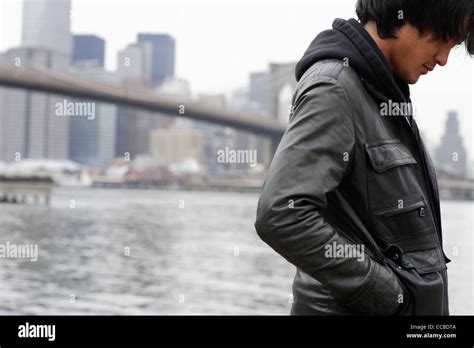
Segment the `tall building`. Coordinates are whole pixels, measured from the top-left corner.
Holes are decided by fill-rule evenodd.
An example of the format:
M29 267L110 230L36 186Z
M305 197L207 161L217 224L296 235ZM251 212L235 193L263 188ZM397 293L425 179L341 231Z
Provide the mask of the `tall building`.
M0 88L0 160L11 161L17 159L19 154L21 158L32 158L67 159L69 147L68 130L69 118L56 115L55 110L56 103L60 102L64 99L54 95L39 93L26 90L17 90ZM8 50L2 57L2 63L15 69L21 69L27 66L46 68L59 71L63 71L68 67L63 54L43 48L33 48L21 47Z
M435 155L435 161L437 166L446 170L447 171L460 175L465 176L467 175L467 160L466 151L463 144L463 140L461 135L459 132L458 116L457 112L449 112L445 127L445 131Z
M175 70L175 41L169 34L159 34L139 33L137 41L140 43L149 42L152 47L152 58L150 79L151 87L155 88L161 85L167 77L173 77Z
M60 53L69 62L71 54L72 46L70 28L71 4L71 0L23 0L22 37L22 47L39 47L48 49Z
M150 133L153 129L170 127L173 120L169 117L163 117L158 114L133 108L120 106L117 111L116 156L121 157L128 155L133 158L137 155L146 154L150 154ZM151 42L141 42L129 45L123 50L119 51L118 56L117 72L122 84L128 88L143 89L149 89L151 83L152 57L153 48Z
M117 108L115 105L106 103L97 103L93 101L88 101L94 103L94 117L73 117L70 119L69 136L69 151L70 159L82 164L101 167L106 166L109 162L115 158L116 136ZM99 67L78 66L72 72L82 79L89 79L111 83L118 81L117 75L106 71ZM84 100L75 100L78 102L88 102Z
M69 118L56 115L54 106L63 99L57 96L24 90L0 89L0 96L0 159L8 161L29 158L68 159L69 150L68 128ZM71 0L23 0L22 34L21 47L8 50L2 57L2 63L15 69L21 69L28 66L38 67L61 72L68 71L71 57L71 43L70 22Z
M96 66L100 67L104 67L105 45L105 41L101 38L97 36L93 35L73 35L73 49L72 60L74 65Z
M117 67L117 72L122 82L128 85L132 85L143 88L150 86L150 80L152 60L152 48L151 43L136 43L128 45L126 48L118 52Z
M95 113L94 118L82 117L74 117L70 119L69 138L69 151L70 159L79 163L92 166L98 166L102 167L106 165L115 157L116 137L117 109L115 105L91 101L94 105L94 109ZM105 41L100 37L93 35L73 35L73 52L72 57L74 65L73 73L84 79L91 79L103 82L118 82L118 78L117 74L108 72L103 69L104 65L105 51Z
M27 110L26 106L27 94L25 91L18 89L11 89L0 87L0 161L12 161L24 158L26 157L26 152L28 132L27 125ZM6 59L2 56L2 64Z
M119 106L117 112L116 139L116 156L121 157L125 157L128 153L132 158L139 154L145 154L149 153L150 113L130 107ZM149 81L148 77L150 69L151 59L151 44L130 44L124 49L118 52L117 63L117 73L121 83L129 88L139 88L143 89L149 87Z
M133 108L119 106L117 112L116 145L116 156L121 158L130 156L132 160L136 155L149 154L150 150L149 146L150 142L150 132L156 127L153 127L153 120L149 112L144 111Z

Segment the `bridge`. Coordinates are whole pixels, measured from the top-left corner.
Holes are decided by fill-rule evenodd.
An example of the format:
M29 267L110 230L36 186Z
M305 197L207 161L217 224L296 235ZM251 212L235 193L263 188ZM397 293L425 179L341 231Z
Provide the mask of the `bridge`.
M12 88L18 88L84 99L133 107L153 112L157 112L173 116L177 116L199 121L209 122L218 125L225 126L270 138L278 143L288 125L279 122L273 117L263 115L259 113L252 114L206 106L198 102L164 95L145 89L129 88L122 86L87 80L82 80L70 75L62 74L43 69L28 67L17 67L13 68L0 65L0 85Z
M262 115L257 113L253 114L206 106L198 102L164 95L144 89L130 88L123 86L88 80L82 80L70 75L62 74L43 69L27 67L13 68L0 65L0 86L25 89L41 92L73 97L133 107L153 112L157 112L171 116L182 117L198 121L202 121L260 135L271 139L274 151L286 129L287 125L280 122L274 117ZM441 198L450 199L465 199L474 200L474 180L460 177L455 177L439 170L439 186ZM274 66L271 73L277 75L283 70L292 72L291 66ZM272 90L270 94L272 100L276 100L278 92L276 86L271 86ZM272 108L276 113L277 109ZM281 82L281 78L276 80Z

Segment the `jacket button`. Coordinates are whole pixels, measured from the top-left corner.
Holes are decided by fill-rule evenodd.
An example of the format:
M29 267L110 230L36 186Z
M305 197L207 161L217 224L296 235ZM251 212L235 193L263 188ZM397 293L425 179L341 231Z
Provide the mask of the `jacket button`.
M421 207L419 213L419 215L423 217L424 215L425 217L425 212L423 207Z

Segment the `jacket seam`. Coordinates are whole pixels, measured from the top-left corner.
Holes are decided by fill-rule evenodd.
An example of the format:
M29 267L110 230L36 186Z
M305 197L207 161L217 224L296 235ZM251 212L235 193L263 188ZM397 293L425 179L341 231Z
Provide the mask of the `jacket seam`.
M327 77L333 79L337 85L341 88L344 94L345 98L350 110L350 115L354 137L354 145L353 145L351 150L351 154L349 157L349 162L346 167L343 173L342 177L344 178L348 172L351 167L352 167L355 155L355 150L357 142L357 137L355 124L354 117L354 112L352 104L347 93L347 92L344 87L338 80L338 79L331 77ZM344 67L341 71L341 74L344 69Z

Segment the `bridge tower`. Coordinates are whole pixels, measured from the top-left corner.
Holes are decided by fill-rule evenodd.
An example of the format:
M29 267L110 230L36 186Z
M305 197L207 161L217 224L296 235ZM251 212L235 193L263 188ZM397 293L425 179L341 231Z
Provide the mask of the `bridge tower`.
M288 124L292 97L297 84L295 76L295 72L296 62L292 63L270 63L268 103L267 108L271 116L277 121ZM281 139L279 138L274 138L266 142L267 147L267 151L263 152L267 155L263 157L263 162L266 168L268 168L272 160Z

